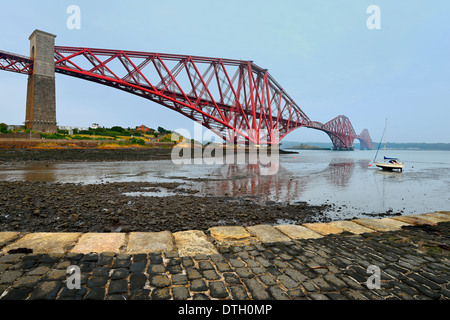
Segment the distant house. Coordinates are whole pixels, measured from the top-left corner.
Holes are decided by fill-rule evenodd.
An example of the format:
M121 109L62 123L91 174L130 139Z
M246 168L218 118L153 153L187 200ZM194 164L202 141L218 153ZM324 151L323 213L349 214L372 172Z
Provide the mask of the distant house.
M150 131L150 128L146 127L145 125L141 125L141 126L136 127L136 130L143 132L147 132Z
M24 129L24 126L22 125L8 125L7 128L7 130L12 131L23 129Z
M58 129L61 130L73 131L75 129L81 131L86 131L90 129L87 127L70 126L58 126Z

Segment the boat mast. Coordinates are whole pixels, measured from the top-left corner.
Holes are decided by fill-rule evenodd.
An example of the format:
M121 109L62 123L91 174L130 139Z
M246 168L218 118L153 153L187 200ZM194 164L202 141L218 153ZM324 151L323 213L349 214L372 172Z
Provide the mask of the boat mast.
M387 129L387 119L386 117L385 126L385 136L384 141L385 139L384 144L384 159L386 155L386 145Z
M379 150L380 149L383 138L383 135L387 134L386 133L387 119L386 117L386 122L384 131L381 138L380 137L380 141L378 145L377 151L374 158L373 163L375 163ZM386 141L386 137L385 140ZM385 143L386 146L386 142Z

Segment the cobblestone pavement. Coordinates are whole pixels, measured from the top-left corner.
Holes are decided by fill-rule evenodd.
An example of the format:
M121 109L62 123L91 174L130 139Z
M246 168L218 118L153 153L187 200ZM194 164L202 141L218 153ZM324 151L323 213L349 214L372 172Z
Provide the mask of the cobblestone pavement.
M407 226L395 231L356 234L348 233L332 234L316 239L301 239L271 243L259 243L237 246L217 247L217 254L199 254L192 256L180 256L177 251L157 253L30 253L3 253L0 257L0 300L46 299L55 300L77 299L84 300L136 300L157 299L194 300L211 299L254 300L305 299L310 300L391 299L395 300L450 299L450 222L441 222L435 225ZM80 271L80 286L78 289L75 274L71 275L67 273L69 266L78 266ZM379 269L381 278L376 278Z

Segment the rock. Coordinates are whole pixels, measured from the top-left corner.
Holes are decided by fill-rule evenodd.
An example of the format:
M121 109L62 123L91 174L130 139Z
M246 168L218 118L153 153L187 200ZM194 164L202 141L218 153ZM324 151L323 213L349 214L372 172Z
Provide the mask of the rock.
M194 197L181 194L165 197L131 197L123 195L124 192L145 191L143 188L155 187L169 189L179 187L179 183L122 182L85 185L73 183L45 183L33 181L3 181L0 185L0 197L9 199L0 207L0 216L8 215L9 219L2 219L2 229L10 231L45 232L72 232L110 232L110 226L124 224L134 231L144 232L157 232L167 230L174 232L185 230L200 230L205 231L214 226L231 226L264 224L273 225L281 218L299 224L317 220L309 219L319 215L321 207L310 206L305 203L283 204L269 202L264 205L256 205L257 198L249 197L243 199L208 196L204 197ZM58 215L64 219L55 219ZM45 217L45 224L40 222Z
M129 233L131 230L131 226L127 225L126 225L121 228L121 232L125 233Z

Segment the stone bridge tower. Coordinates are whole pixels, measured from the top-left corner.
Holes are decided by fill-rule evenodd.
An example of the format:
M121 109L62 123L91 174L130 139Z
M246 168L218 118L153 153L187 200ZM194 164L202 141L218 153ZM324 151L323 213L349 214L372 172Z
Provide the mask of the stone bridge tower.
M57 132L56 113L55 76L54 51L55 35L38 30L36 30L29 36L30 44L30 57L34 60L33 73L28 78L26 109L26 117L25 122L26 128L41 132L53 133Z

